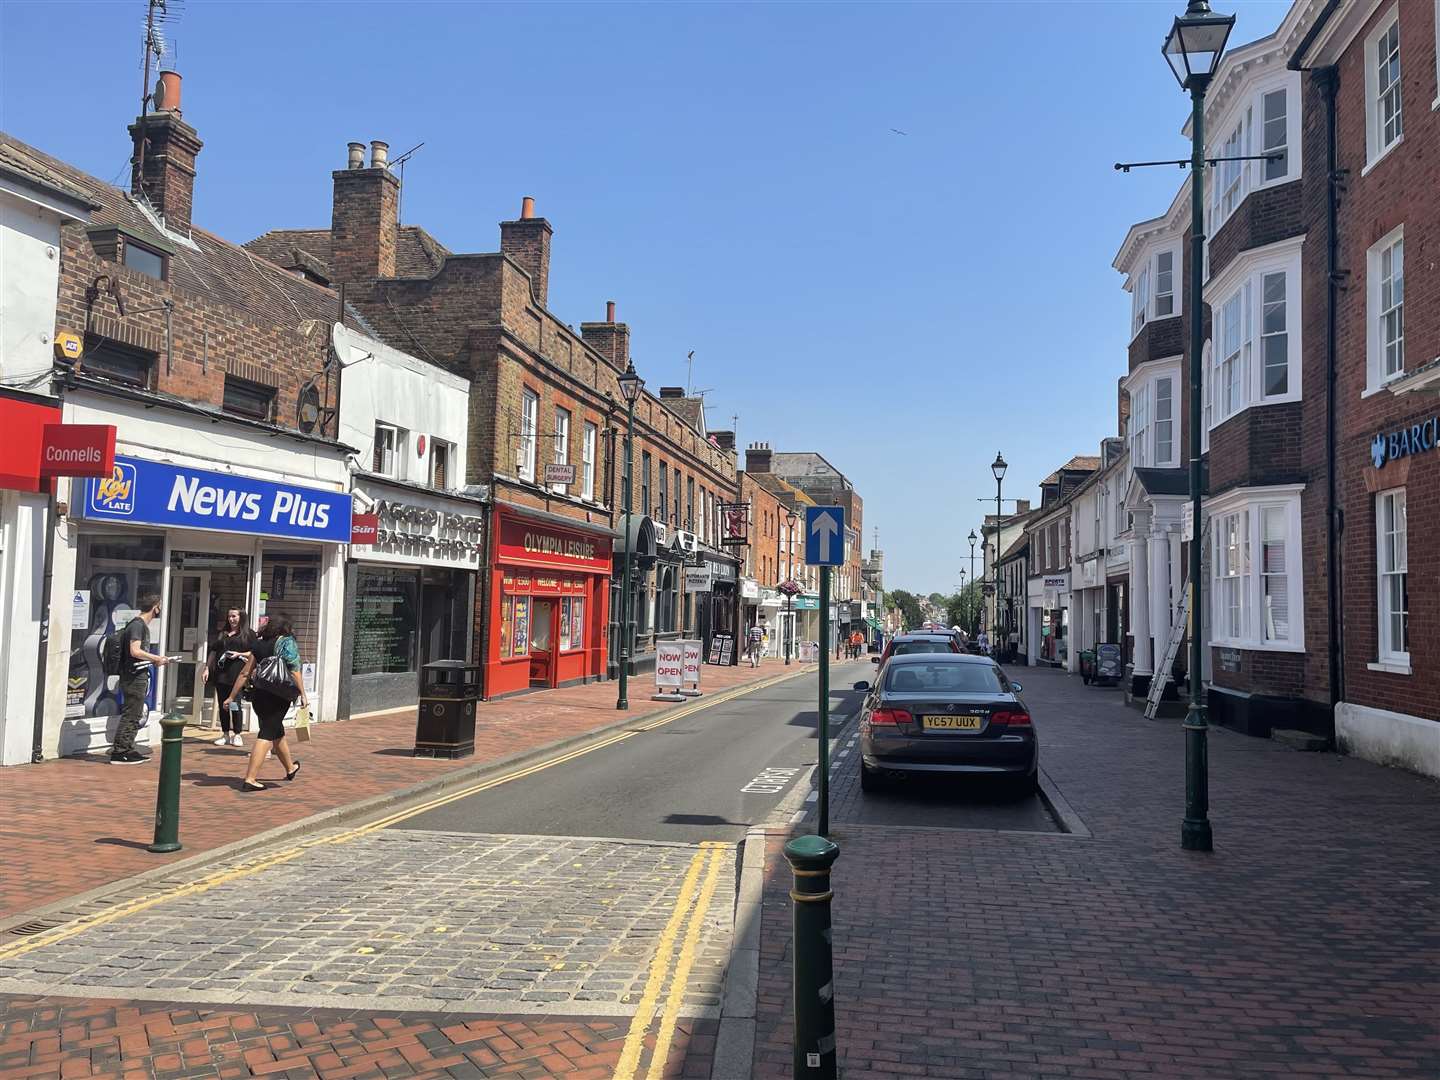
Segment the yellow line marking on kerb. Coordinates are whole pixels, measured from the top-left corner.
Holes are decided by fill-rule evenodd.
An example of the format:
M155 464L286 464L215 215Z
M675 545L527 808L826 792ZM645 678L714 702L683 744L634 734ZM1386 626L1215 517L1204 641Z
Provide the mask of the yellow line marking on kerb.
M293 860L312 848L334 844L342 844L464 798L534 774L619 743L638 734L638 730L627 730L518 770L488 779L353 829L308 840L251 862L246 862L181 885L110 907L103 911L76 919L52 930L5 945L0 945L0 959L9 959L68 939L88 930L143 911L169 900L200 894L227 883ZM802 673L804 669L728 690L708 699L702 699L641 729L647 731L688 716L706 707L765 688Z

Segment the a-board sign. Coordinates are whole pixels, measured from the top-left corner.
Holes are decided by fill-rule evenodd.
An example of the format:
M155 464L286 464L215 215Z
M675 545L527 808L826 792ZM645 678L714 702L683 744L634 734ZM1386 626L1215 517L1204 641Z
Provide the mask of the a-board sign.
M683 682L692 684L698 688L700 682L701 672L702 643L698 640L687 640L680 643L683 650Z
M1101 643L1096 646L1096 674L1102 678L1113 678L1118 679L1123 676L1122 651L1120 644L1110 643Z
M682 685L684 657L683 643L678 641L658 642L655 671L655 682L657 687L670 688L677 688Z

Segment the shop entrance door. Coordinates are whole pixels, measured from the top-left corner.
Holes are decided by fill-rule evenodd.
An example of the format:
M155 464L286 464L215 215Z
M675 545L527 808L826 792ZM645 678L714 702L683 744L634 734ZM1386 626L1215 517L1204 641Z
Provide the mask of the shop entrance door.
M530 653L530 686L535 687L548 687L554 685L554 649L553 620L555 603L550 600L534 599L532 603L532 619Z
M166 680L162 709L187 717L192 724L201 724L203 717L204 685L201 681L210 629L207 625L210 607L210 576L209 572L173 571L171 577L170 596L165 608L165 655L183 658L165 668Z

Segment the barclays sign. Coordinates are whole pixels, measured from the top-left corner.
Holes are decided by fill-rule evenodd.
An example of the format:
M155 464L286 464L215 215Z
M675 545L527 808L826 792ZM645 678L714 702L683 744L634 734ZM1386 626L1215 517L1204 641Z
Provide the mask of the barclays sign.
M1375 468L1380 469L1388 462L1434 449L1440 440L1440 414L1428 420L1386 433L1379 433L1374 436L1370 448L1371 459Z

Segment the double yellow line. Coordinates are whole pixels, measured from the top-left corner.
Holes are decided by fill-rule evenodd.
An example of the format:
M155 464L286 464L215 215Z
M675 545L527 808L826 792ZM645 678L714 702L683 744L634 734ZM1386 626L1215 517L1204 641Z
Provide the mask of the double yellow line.
M0 946L0 960L10 959L68 939L93 928L125 918L173 899L205 893L216 887L290 861L315 847L346 843L437 808L576 759L686 717L705 708L776 684L803 672L793 672L727 690L630 729L620 731L567 752L457 790L352 829L308 840L249 862L217 871L192 881L108 907L103 911L80 917L51 930Z
M675 905L659 940L637 1010L633 1017L613 1080L636 1080L645 1038L655 1017L662 987L669 975L669 986L645 1080L659 1080L665 1068L705 918L715 892L726 854L733 846L722 842L703 842L691 862L681 885ZM704 868L704 884L700 883L702 864Z

